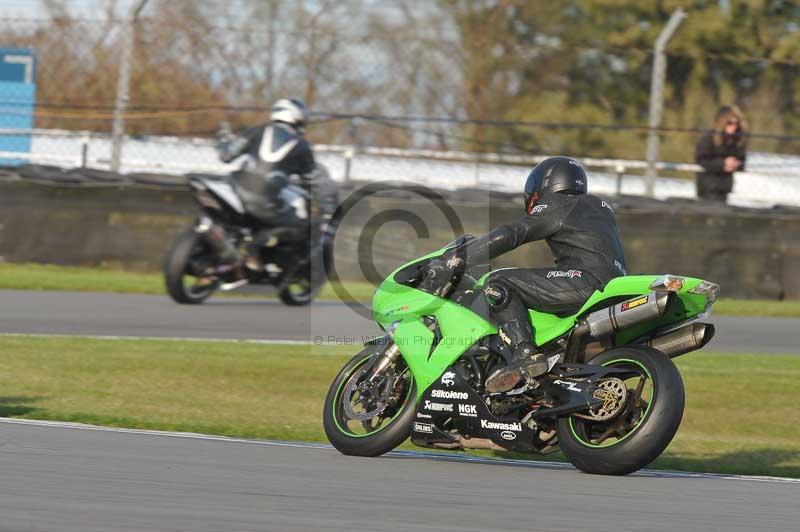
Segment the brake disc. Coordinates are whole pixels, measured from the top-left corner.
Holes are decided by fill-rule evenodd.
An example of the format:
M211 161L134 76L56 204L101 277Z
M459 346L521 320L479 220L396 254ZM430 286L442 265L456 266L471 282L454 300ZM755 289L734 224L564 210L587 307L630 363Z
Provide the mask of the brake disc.
M358 382L366 371L366 368L360 371L351 377L344 389L343 401L343 407L345 415L350 419L358 421L365 421L375 417L385 410L389 402L389 396L391 392L391 386L381 392L382 385L363 382ZM361 404L363 410L358 412L354 408L356 404ZM352 397L354 393L358 393L358 400L354 401Z

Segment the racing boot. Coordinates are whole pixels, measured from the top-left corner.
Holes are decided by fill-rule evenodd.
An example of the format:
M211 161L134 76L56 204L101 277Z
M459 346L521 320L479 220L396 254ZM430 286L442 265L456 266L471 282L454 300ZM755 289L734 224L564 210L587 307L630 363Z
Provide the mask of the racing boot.
M490 393L501 393L511 390L523 381L537 377L544 374L548 371L548 364L546 355L536 352L536 347L528 338L532 337L532 331L517 320L500 325L499 332L501 339L513 349L513 358L507 366L499 369L487 378L485 385L486 390Z
M262 249L276 246L279 241L275 231L271 229L262 229L255 234L253 240L247 245L246 250L245 266L251 271L262 272L266 269L261 257Z

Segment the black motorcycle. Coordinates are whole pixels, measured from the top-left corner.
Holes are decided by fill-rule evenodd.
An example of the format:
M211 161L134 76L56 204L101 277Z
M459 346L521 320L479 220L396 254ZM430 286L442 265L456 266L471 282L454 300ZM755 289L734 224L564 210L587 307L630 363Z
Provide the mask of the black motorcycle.
M288 182L276 192L276 200L271 206L260 193L255 193L245 183L259 178L238 171L230 176L190 176L189 183L193 195L203 212L194 225L177 237L166 255L163 268L167 292L175 302L183 304L200 304L217 290L228 291L250 284L274 286L284 304L296 306L308 304L317 296L324 282L323 260L330 247L323 243L324 226L314 209L309 192L301 186Z

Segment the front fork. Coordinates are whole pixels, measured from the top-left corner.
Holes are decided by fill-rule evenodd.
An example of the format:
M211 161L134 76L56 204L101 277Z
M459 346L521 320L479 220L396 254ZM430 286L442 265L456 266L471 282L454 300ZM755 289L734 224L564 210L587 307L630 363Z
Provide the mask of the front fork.
M381 374L387 369L396 361L400 354L400 351L396 344L392 343L381 353L377 354L376 358L368 374L367 381L371 383Z

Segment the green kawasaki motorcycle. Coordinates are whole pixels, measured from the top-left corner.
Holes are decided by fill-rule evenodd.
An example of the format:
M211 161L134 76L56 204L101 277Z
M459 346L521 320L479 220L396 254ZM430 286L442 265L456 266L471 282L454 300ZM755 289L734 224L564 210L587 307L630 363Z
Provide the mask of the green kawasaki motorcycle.
M400 267L380 285L373 299L373 316L387 334L368 343L336 376L325 399L323 421L327 436L336 449L347 455L378 456L398 446L409 436L415 445L443 449L485 449L547 454L560 449L577 468L593 474L624 475L640 469L658 457L671 441L680 424L684 408L684 391L681 377L671 358L704 347L714 335L714 325L697 322L708 314L719 293L718 285L700 279L667 275L639 275L616 278L594 293L576 314L564 317L530 310L536 344L548 357L550 372L509 391L495 394L484 391L485 378L510 360L512 353L498 336L481 291L483 279L475 268L458 270L445 286L434 291L425 277L427 263L453 248L457 254L472 237L465 236L436 252Z

